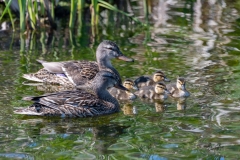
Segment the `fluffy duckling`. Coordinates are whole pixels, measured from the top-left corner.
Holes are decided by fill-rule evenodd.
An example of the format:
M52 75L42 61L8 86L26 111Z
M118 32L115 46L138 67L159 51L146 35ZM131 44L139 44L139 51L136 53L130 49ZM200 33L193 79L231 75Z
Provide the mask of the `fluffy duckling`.
M153 75L152 77L142 76L138 78L134 81L136 85L140 88L145 86L149 86L157 84L156 83L165 81L166 82L170 82L170 81L165 75L162 71L156 71Z
M134 93L141 98L154 99L159 99L163 100L167 98L170 93L167 89L165 84L160 82L158 82L158 83L152 86L145 86L139 89L141 90L138 91Z
M138 90L137 86L135 86L135 84L132 80L128 79L127 79L123 82L123 86L129 90L127 91L126 91L119 89L113 87L109 89L109 93L114 97L120 100L132 100L137 98L137 96L131 92L130 91L134 89L134 90Z
M186 89L186 80L182 77L178 77L176 83L167 84L167 88L170 92L172 97L180 98L181 97L189 97L190 95L190 94Z

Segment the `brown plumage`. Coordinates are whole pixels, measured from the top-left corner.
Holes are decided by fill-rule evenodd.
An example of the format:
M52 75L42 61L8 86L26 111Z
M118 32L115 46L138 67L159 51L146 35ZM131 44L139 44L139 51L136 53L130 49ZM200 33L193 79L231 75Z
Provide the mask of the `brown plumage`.
M102 70L106 70L111 72L115 74L120 84L122 83L120 76L117 70L113 67L111 63L111 59L115 58L123 60L133 62L133 59L127 57L123 55L118 46L113 42L105 40L106 41L101 42L98 47L96 52L96 56L97 62L91 61L74 61L52 62L48 62L40 60L37 61L42 64L44 68L39 70L37 73L28 74L24 74L23 77L29 80L40 82L53 84L70 85L80 85L84 84L89 80L93 79L98 72Z
M146 86L151 86L157 84L159 82L163 82L163 81L167 82L171 82L170 81L165 75L162 71L157 71L151 76L153 77L143 76L142 76L138 78L134 81L136 85L140 88Z
M115 75L110 72L106 71L99 71L93 80L89 81L85 86L81 86L80 88L73 91L65 91L53 93L45 94L41 96L31 97L25 97L24 100L30 100L35 102L27 108L18 109L14 111L17 114L33 115L44 116L50 116L73 117L89 117L109 114L117 112L121 109L118 102L115 98L111 96L107 89L114 86L125 90L127 89L119 84Z
M140 90L135 92L135 94L141 98L152 99L161 99L163 100L167 98L170 93L167 89L165 84L164 84L160 82L152 86L145 86L141 88L140 89Z
M180 98L181 97L189 97L190 95L190 94L186 89L186 80L182 77L178 77L176 83L173 83L167 84L167 88L170 92L172 97Z
M134 82L132 80L128 79L127 79L123 82L123 86L129 90L127 91L125 91L120 89L114 88L110 88L109 91L110 94L119 100L133 100L137 98L137 96L133 93L130 91L134 89L135 90L137 89Z

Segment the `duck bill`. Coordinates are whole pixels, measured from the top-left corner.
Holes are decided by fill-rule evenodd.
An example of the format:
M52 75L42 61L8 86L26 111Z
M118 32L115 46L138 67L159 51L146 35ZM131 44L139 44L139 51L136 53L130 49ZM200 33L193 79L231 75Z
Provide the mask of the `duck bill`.
M133 89L138 91L139 89L137 85L135 85L134 84Z
M164 81L166 82L170 82L170 80L168 78L164 77Z
M169 95L171 94L171 92L167 90L165 90L165 93Z
M114 87L125 91L130 91L122 85L121 84L117 84L115 85L114 86Z
M181 90L185 90L185 84L181 86Z
M134 62L134 59L126 57L127 56L121 55L123 56L119 56L118 59L129 62Z

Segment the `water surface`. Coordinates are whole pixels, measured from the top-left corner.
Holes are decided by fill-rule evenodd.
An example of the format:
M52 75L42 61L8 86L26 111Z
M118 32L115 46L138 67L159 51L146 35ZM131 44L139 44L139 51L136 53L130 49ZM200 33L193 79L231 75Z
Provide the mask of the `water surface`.
M149 30L148 28L136 26L130 29L123 25L119 27L113 25L99 27L99 35L93 40L86 36L80 38L76 36L78 47L73 49L64 36L62 28L58 29L60 34L55 36L55 40L48 47L38 39L43 35L33 36L33 40L37 41L36 46L27 45L21 53L21 42L18 35L8 32L1 33L0 48L0 137L0 159L143 159L149 159L153 160L170 159L239 159L240 141L239 125L240 121L239 113L240 109L239 100L240 92L239 59L240 47L239 3L232 1L215 1L211 0L205 1L161 0L154 1ZM21 76L25 73L35 72L42 67L34 60L41 59L52 61L82 59L95 60L95 49L102 39L114 40L120 47L123 53L135 59L135 63L130 63L114 60L113 63L120 73L123 79L128 78L134 78L141 75L150 75L160 68L174 82L178 75L187 78L187 88L192 95L184 102L169 99L163 103L143 101L139 99L133 102L121 102L122 112L113 115L91 118L79 118L71 119L13 115L14 107L27 106L31 103L20 100L26 95L39 95L45 93L34 86L23 85L26 81ZM141 8L134 8L134 12L141 18Z

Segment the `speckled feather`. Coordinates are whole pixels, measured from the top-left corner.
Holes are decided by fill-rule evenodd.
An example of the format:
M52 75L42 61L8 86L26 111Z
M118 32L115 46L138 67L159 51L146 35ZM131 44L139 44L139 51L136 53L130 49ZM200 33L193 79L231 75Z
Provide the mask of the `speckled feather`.
M118 81L121 85L122 82L119 74L117 70L113 67L111 63L111 59L116 58L121 59L125 61L133 61L133 59L125 57L122 53L119 48L115 43L110 41L104 40L104 41L100 43L97 49L96 54L97 62L89 61L74 61L52 62L48 62L40 60L36 60L43 65L45 69L40 69L37 73L29 74L24 74L23 77L29 80L34 81L41 82L49 84L74 85L82 85L93 78L100 70L104 70L109 71L113 73L117 76L118 76Z
M97 98L96 96L83 90L77 90L75 91L65 91L56 93L46 94L42 96L36 97L27 97L23 99L28 100L32 100L36 102L31 105L31 106L25 109L25 110L29 111L36 112L43 116L48 116L52 115L56 116L77 117L88 117L95 116L100 114L107 114L118 111L118 109L114 108L107 107L107 102ZM24 110L21 111L24 112Z
M85 89L77 89L73 91L65 91L45 94L41 96L31 97L25 97L24 100L35 101L32 105L27 108L23 109L19 109L14 112L20 114L32 115L49 116L51 115L65 117L88 117L108 114L117 112L120 110L118 101L108 93L107 88L111 87L114 85L119 85L116 80L116 76L110 72L105 71L101 71L97 73L94 79L88 82Z

